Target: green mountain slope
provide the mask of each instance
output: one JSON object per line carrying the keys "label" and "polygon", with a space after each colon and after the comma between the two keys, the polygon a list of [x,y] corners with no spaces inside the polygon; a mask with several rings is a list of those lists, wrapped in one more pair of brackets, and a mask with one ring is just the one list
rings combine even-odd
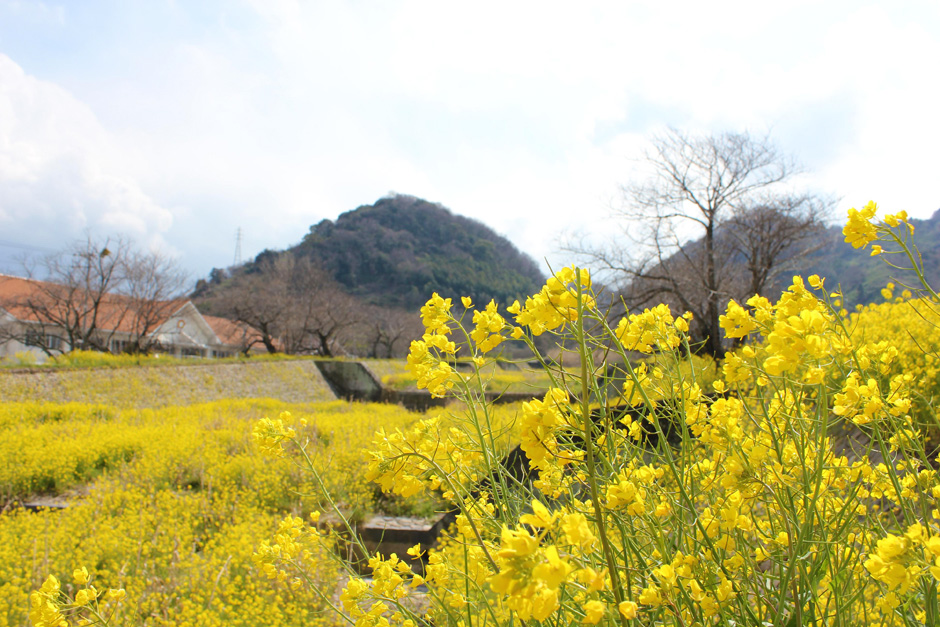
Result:
{"label": "green mountain slope", "polygon": [[302,242],[288,251],[297,255],[309,257],[324,268],[351,293],[373,304],[412,309],[421,306],[434,290],[445,296],[470,296],[481,305],[492,299],[505,303],[537,291],[544,278],[532,258],[518,251],[509,241],[478,221],[453,214],[443,206],[410,196],[395,195],[342,214],[335,221],[325,220],[313,226]]}

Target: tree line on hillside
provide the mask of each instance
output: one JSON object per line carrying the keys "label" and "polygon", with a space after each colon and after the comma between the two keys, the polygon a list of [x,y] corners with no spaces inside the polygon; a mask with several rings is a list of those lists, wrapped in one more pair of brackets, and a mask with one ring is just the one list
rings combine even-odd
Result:
{"label": "tree line on hillside", "polygon": [[544,279],[533,259],[518,251],[513,244],[478,221],[455,215],[440,205],[409,196],[393,195],[340,215],[335,221],[324,220],[314,225],[299,244],[283,251],[265,250],[243,267],[213,270],[207,280],[198,282],[193,296],[199,306],[212,313],[245,322],[258,330],[268,351],[330,356],[348,354],[372,357],[400,357],[406,353],[410,342],[423,334],[418,311],[434,291],[447,296],[469,296],[476,302],[485,303],[492,299],[504,305],[538,291]]}
{"label": "tree line on hillside", "polygon": [[300,244],[290,250],[296,255],[310,258],[326,270],[351,293],[375,304],[417,310],[435,290],[443,294],[472,296],[476,302],[509,302],[538,290],[544,278],[535,261],[520,251],[509,241],[478,221],[454,214],[441,205],[406,195],[393,195],[341,215],[334,221],[324,220],[313,226]]}

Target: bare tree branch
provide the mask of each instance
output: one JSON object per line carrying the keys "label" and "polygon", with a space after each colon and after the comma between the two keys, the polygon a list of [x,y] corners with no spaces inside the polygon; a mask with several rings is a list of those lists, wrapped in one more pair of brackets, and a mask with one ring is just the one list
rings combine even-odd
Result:
{"label": "bare tree branch", "polygon": [[34,263],[27,260],[24,268],[27,278],[34,280],[33,289],[13,305],[26,312],[25,318],[30,321],[38,332],[36,336],[42,338],[36,346],[51,356],[55,351],[47,344],[49,339],[63,333],[66,345],[58,351],[81,349],[107,351],[112,337],[129,313],[127,304],[110,295],[123,283],[122,260],[129,250],[129,243],[122,239],[95,240],[90,237],[83,242],[75,243],[62,253],[49,255]]}
{"label": "bare tree branch", "polygon": [[[76,242],[63,252],[23,262],[29,288],[17,297],[3,304],[6,309],[15,311],[19,324],[6,326],[4,339],[18,339],[51,355],[77,349],[108,351],[118,346],[129,352],[148,352],[154,344],[150,334],[182,303],[175,300],[181,296],[186,280],[176,261],[159,253],[144,252],[134,249],[129,241],[119,238],[97,239],[89,237],[84,241]],[[12,333],[23,333],[24,327],[26,337],[7,337]]]}

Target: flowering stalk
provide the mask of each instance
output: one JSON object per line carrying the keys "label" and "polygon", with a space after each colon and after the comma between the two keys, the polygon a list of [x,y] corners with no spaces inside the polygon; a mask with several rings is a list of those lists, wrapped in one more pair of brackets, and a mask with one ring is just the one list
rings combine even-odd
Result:
{"label": "flowering stalk", "polygon": [[[587,349],[588,343],[584,327],[584,321],[586,316],[584,287],[579,281],[576,287],[578,296],[578,315],[574,326],[579,353],[581,390],[580,405],[587,471],[592,503],[599,536],[610,576],[612,589],[618,608],[625,601],[619,575],[620,569],[607,535],[607,526],[604,513],[601,506],[594,446],[594,426],[589,403],[589,391],[595,387],[593,374],[589,369],[590,356]],[[626,619],[621,613],[617,614],[619,622],[623,627],[627,625]],[[580,276],[580,272],[576,270],[576,275]]]}

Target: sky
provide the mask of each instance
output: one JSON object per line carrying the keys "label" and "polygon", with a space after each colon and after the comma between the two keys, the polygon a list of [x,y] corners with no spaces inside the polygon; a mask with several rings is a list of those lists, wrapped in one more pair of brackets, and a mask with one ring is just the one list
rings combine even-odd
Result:
{"label": "sky", "polygon": [[234,262],[239,230],[242,259],[299,242],[310,226],[395,192],[418,196],[485,223],[543,264],[557,267],[569,261],[557,244],[567,235],[582,233],[598,242],[616,229],[610,215],[623,205],[621,187],[642,177],[641,157],[650,137],[671,127],[688,133],[748,132],[769,137],[804,166],[801,186],[839,199],[834,219],[874,198],[884,209],[926,218],[940,207],[940,114],[940,3],[934,1],[608,2],[384,0],[199,0],[75,0],[71,2],[0,0],[0,272],[17,273],[21,255],[51,253],[86,235],[131,237],[138,245],[176,256],[195,279]]}

